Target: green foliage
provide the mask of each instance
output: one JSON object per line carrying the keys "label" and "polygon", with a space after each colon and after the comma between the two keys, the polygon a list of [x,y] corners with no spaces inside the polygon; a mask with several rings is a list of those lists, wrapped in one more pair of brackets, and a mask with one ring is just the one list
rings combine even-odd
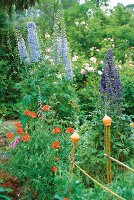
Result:
{"label": "green foliage", "polygon": [[[123,67],[121,71],[121,77],[123,92],[123,96],[124,100],[123,105],[124,110],[123,112],[129,115],[133,115],[134,113],[133,114],[134,106],[134,100],[133,102],[134,96],[134,77],[133,79],[134,75],[134,69],[131,65],[131,63],[129,64],[128,65]],[[132,118],[134,118],[133,116]]]}
{"label": "green foliage", "polygon": [[18,72],[19,68],[18,60],[17,62],[17,57],[16,41],[14,36],[14,32],[11,27],[12,25],[7,17],[6,13],[4,11],[0,10],[0,14],[1,18],[0,22],[1,28],[0,34],[1,40],[1,47],[2,47],[0,51],[1,58],[0,65],[0,69],[1,79],[0,90],[1,94],[0,101],[1,106],[0,111],[0,116],[2,116],[6,118],[15,118],[17,117],[16,104],[19,99],[19,92],[17,88],[15,88],[15,83],[21,80],[20,79]]}

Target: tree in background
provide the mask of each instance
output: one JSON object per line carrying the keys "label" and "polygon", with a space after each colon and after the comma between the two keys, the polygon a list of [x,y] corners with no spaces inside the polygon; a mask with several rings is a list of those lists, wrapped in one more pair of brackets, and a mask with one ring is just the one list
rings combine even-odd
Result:
{"label": "tree in background", "polygon": [[85,0],[85,2],[90,2],[90,1],[94,3],[92,4],[94,4],[98,7],[103,6],[101,5],[108,6],[108,4],[109,0]]}

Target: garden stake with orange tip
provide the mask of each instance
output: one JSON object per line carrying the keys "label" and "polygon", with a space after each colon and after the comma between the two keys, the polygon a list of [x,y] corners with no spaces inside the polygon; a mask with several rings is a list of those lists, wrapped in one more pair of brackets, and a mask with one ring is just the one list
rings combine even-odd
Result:
{"label": "garden stake with orange tip", "polygon": [[71,155],[71,174],[73,174],[74,161],[75,153],[75,143],[77,143],[79,141],[80,137],[77,132],[74,132],[70,137],[70,139],[73,145]]}
{"label": "garden stake with orange tip", "polygon": [[102,120],[103,123],[106,128],[106,137],[105,135],[106,139],[106,152],[107,158],[106,156],[107,160],[106,168],[107,178],[107,183],[109,184],[112,180],[112,173],[111,164],[111,160],[109,158],[111,152],[110,139],[110,128],[112,120],[109,116],[105,115],[103,119]]}
{"label": "garden stake with orange tip", "polygon": [[70,174],[69,172],[70,176],[70,189],[69,190],[70,196],[71,198],[72,188],[72,184],[71,183],[73,175],[74,162],[75,156],[75,143],[77,143],[79,141],[80,137],[77,132],[74,132],[70,137],[70,139],[72,143],[73,146],[72,147],[71,155],[70,164]]}

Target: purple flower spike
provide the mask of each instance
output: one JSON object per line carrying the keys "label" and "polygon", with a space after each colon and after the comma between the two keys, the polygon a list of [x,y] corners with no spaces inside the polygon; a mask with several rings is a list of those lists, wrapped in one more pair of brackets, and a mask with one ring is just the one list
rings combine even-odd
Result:
{"label": "purple flower spike", "polygon": [[120,79],[119,74],[115,66],[113,58],[112,50],[108,50],[105,56],[104,61],[104,69],[102,74],[101,83],[101,93],[103,100],[104,98],[105,104],[106,104],[110,106],[112,104],[118,104],[118,108],[119,108],[120,100],[122,95],[122,91]]}

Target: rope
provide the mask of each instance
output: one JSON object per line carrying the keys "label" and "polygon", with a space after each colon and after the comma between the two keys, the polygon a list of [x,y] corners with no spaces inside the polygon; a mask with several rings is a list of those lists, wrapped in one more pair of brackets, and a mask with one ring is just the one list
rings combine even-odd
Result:
{"label": "rope", "polygon": [[74,163],[75,166],[83,173],[88,177],[95,183],[101,187],[103,189],[109,193],[110,193],[116,197],[121,200],[126,200],[120,196],[112,191],[113,190],[108,189],[108,188],[101,184],[93,178],[88,174],[81,168],[76,164]]}
{"label": "rope", "polygon": [[113,161],[119,164],[120,165],[124,166],[125,167],[133,172],[134,172],[134,169],[133,169],[121,162],[112,157],[105,154],[104,155]]}

